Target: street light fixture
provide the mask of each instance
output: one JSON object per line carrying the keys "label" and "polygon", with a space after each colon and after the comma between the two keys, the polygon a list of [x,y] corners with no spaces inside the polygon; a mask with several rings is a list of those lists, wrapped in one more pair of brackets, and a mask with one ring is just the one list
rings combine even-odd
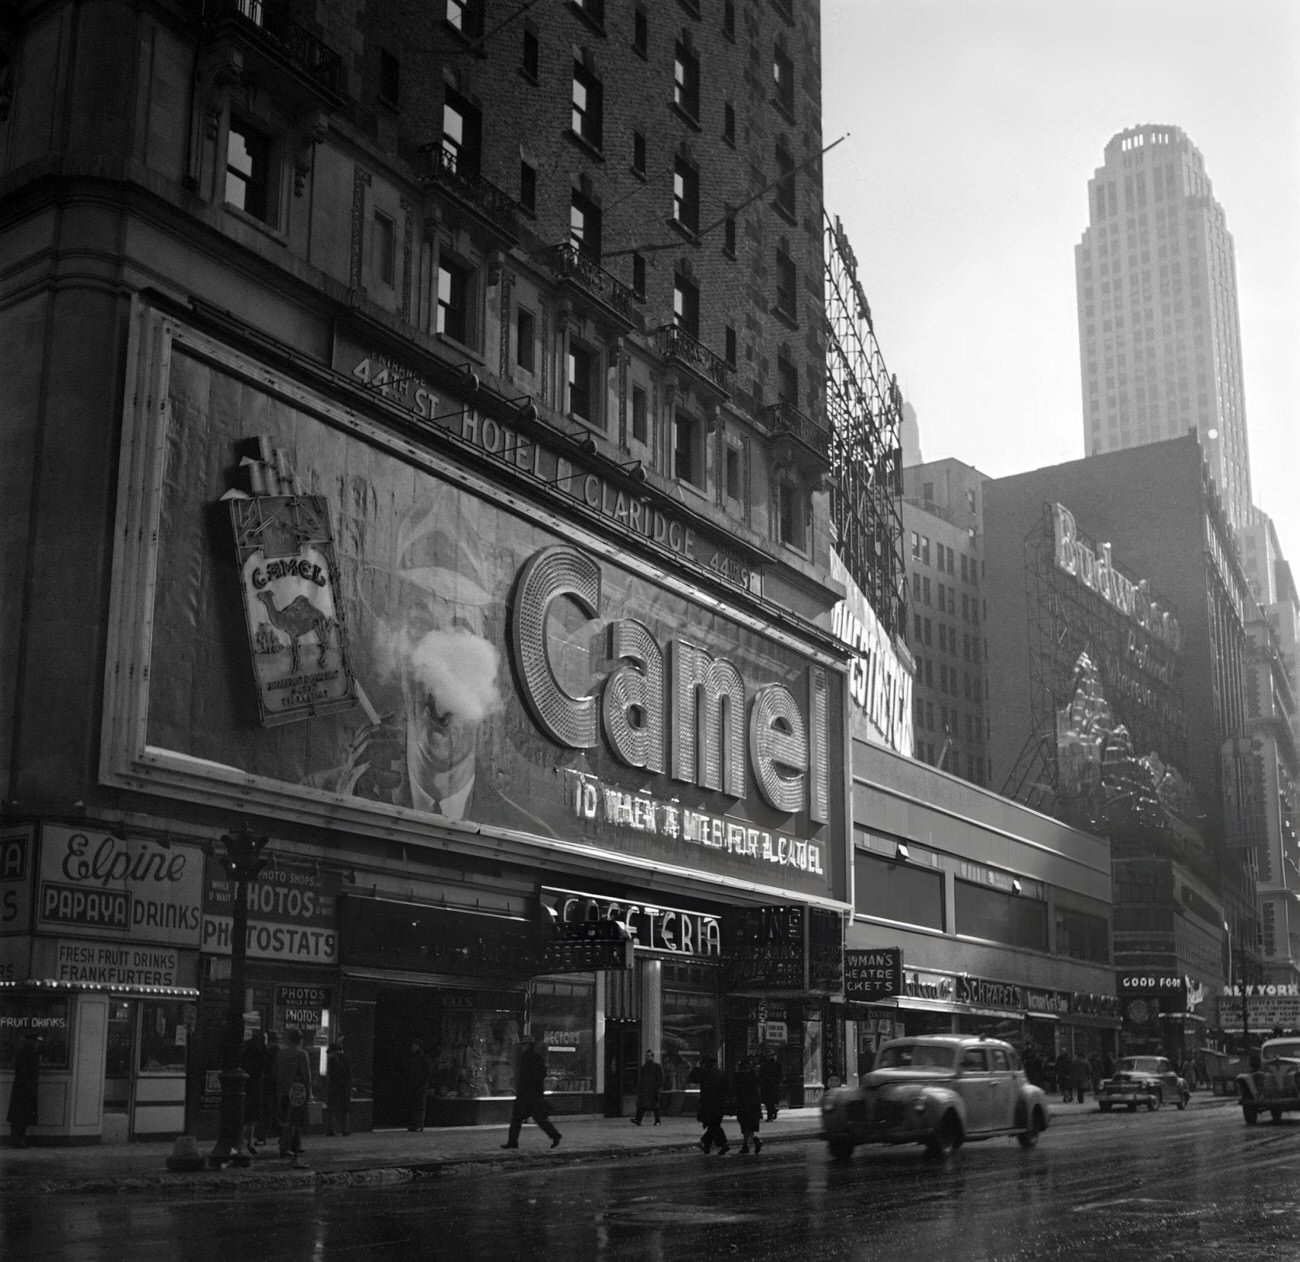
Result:
{"label": "street light fixture", "polygon": [[268,836],[254,835],[245,821],[241,821],[238,829],[221,837],[226,852],[220,858],[233,884],[229,998],[222,1059],[220,1127],[217,1142],[208,1158],[209,1167],[219,1168],[227,1164],[247,1166],[250,1158],[242,1151],[242,1138],[246,1075],[240,1064],[243,1041],[243,1021],[248,921],[247,888],[257,878],[267,861],[262,854],[269,840]]}

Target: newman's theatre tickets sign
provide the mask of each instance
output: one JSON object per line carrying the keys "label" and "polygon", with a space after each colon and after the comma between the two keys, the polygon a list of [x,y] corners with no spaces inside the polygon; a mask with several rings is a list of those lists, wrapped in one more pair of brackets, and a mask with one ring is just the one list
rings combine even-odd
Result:
{"label": "newman's theatre tickets sign", "polygon": [[[149,542],[133,571],[156,570],[148,604],[138,596],[140,669],[150,686],[129,697],[129,733],[143,724],[148,736],[117,768],[125,781],[144,764],[158,783],[201,794],[208,778],[311,822],[350,821],[419,838],[436,822],[463,822],[470,847],[478,829],[587,849],[596,854],[820,898],[838,898],[843,890],[845,682],[838,658],[768,619],[704,593],[636,559],[556,506],[525,503],[437,452],[414,453],[355,415],[297,388],[279,390],[232,352],[178,327],[158,388],[175,406],[134,414],[137,427],[200,424],[211,440],[197,448],[154,440],[141,449],[168,453],[168,476],[156,479],[157,518],[122,533]],[[230,627],[238,627],[245,605],[207,525],[232,455],[247,437],[249,415],[300,480],[329,501],[337,572],[334,605],[346,630],[358,705],[291,724],[260,726]],[[163,576],[193,575],[196,557],[210,557],[196,583],[168,583]],[[302,633],[303,670],[318,651],[319,636]]]}

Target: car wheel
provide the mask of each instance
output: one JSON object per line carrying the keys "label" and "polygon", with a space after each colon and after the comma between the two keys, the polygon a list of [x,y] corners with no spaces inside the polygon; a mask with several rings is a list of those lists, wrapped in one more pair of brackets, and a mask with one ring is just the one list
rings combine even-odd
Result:
{"label": "car wheel", "polygon": [[1252,1103],[1243,1102],[1242,1106],[1243,1118],[1246,1125],[1254,1125],[1257,1120],[1258,1111],[1256,1106]]}
{"label": "car wheel", "polygon": [[1030,1117],[1028,1127],[1017,1135],[1017,1139],[1020,1146],[1025,1149],[1032,1149],[1037,1145],[1040,1133],[1040,1128],[1038,1124],[1040,1120],[1039,1116],[1036,1112]]}
{"label": "car wheel", "polygon": [[854,1143],[852,1139],[846,1136],[834,1136],[828,1142],[829,1150],[832,1157],[836,1162],[847,1162],[851,1157],[854,1147]]}
{"label": "car wheel", "polygon": [[1186,1093],[1179,1097],[1179,1100],[1177,1104],[1177,1108],[1180,1112],[1185,1109],[1190,1101],[1190,1093]]}
{"label": "car wheel", "polygon": [[1107,1113],[1111,1111],[1112,1105],[1110,1101],[1099,1101],[1099,1110],[1102,1112]]}
{"label": "car wheel", "polygon": [[1158,1089],[1153,1095],[1148,1098],[1147,1105],[1148,1111],[1153,1112],[1161,1108],[1163,1101],[1163,1095]]}
{"label": "car wheel", "polygon": [[943,1159],[952,1154],[962,1143],[962,1134],[960,1124],[954,1113],[947,1113],[941,1119],[934,1134],[927,1145],[927,1153],[936,1158]]}
{"label": "car wheel", "polygon": [[1128,1111],[1132,1113],[1136,1112],[1138,1106],[1136,1101],[1128,1103],[1127,1107]]}

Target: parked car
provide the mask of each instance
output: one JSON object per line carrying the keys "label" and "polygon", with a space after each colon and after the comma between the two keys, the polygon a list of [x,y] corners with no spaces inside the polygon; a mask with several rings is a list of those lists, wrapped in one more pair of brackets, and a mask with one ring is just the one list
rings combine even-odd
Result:
{"label": "parked car", "polygon": [[1003,1041],[975,1036],[937,1035],[892,1040],[881,1047],[872,1070],[861,1078],[859,1085],[828,1090],[822,1101],[822,1131],[834,1158],[846,1161],[857,1144],[878,1142],[891,1144],[920,1143],[934,1156],[947,1156],[964,1142],[1013,1135],[1023,1148],[1033,1147],[1051,1119],[1045,1091],[1029,1082],[1015,1049]]}
{"label": "parked car", "polygon": [[1129,1111],[1135,1111],[1141,1103],[1150,1111],[1158,1110],[1165,1102],[1174,1103],[1179,1110],[1185,1109],[1190,1097],[1190,1088],[1186,1080],[1181,1077],[1168,1059],[1160,1056],[1139,1055],[1121,1058],[1113,1076],[1101,1083],[1096,1092],[1100,1110],[1106,1112],[1119,1105],[1126,1105]]}
{"label": "parked car", "polygon": [[1240,1074],[1236,1080],[1236,1091],[1246,1124],[1254,1124],[1260,1112],[1268,1111],[1274,1121],[1279,1121],[1284,1111],[1300,1110],[1300,1038],[1292,1037],[1266,1040],[1260,1048],[1260,1069]]}

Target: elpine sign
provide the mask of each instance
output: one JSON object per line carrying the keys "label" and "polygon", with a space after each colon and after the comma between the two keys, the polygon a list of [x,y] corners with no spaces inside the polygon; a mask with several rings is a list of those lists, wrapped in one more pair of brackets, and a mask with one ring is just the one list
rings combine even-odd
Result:
{"label": "elpine sign", "polygon": [[203,854],[197,847],[146,838],[120,838],[106,832],[47,825],[42,828],[36,909],[37,931],[194,947],[198,945],[203,884]]}

